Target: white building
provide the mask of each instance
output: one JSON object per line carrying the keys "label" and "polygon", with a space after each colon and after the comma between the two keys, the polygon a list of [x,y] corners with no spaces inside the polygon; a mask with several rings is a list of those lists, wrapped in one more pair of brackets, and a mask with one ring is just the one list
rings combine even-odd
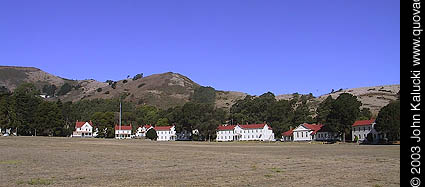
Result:
{"label": "white building", "polygon": [[337,138],[336,133],[325,131],[322,124],[311,124],[303,123],[305,124],[301,124],[296,128],[294,129],[292,133],[293,137],[293,141],[327,141],[336,140]]}
{"label": "white building", "polygon": [[242,141],[247,140],[268,141],[275,141],[274,134],[272,130],[272,129],[269,125],[265,124],[251,124],[247,125],[220,125],[217,129],[217,136],[216,141]]}
{"label": "white building", "polygon": [[81,122],[77,121],[75,126],[75,130],[71,136],[72,137],[93,137],[93,125],[91,121],[87,122]]}
{"label": "white building", "polygon": [[176,139],[176,134],[175,127],[174,125],[172,126],[158,126],[154,127],[155,130],[157,134],[157,141],[175,141]]}
{"label": "white building", "polygon": [[115,138],[118,139],[129,139],[131,138],[132,126],[131,124],[126,126],[122,125],[121,124],[121,129],[119,125],[115,125]]}
{"label": "white building", "polygon": [[291,129],[287,131],[282,133],[282,141],[286,141],[290,142],[288,141],[293,141],[293,129]]}
{"label": "white building", "polygon": [[361,120],[355,121],[355,122],[352,126],[352,141],[355,141],[356,137],[359,139],[357,140],[361,142],[367,139],[367,135],[370,133],[371,133],[373,138],[373,142],[376,142],[380,140],[378,139],[384,138],[379,135],[379,134],[380,133],[375,130],[375,119],[370,119],[372,120]]}
{"label": "white building", "polygon": [[151,125],[145,125],[143,126],[139,126],[136,130],[135,137],[140,138],[146,137],[146,132],[150,129],[154,127]]}
{"label": "white building", "polygon": [[235,141],[234,132],[236,125],[220,125],[217,129],[217,134],[216,141]]}

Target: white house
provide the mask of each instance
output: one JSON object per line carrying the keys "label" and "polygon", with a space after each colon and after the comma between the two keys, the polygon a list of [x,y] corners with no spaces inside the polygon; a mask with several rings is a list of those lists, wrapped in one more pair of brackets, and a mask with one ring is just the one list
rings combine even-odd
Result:
{"label": "white house", "polygon": [[154,127],[151,125],[145,125],[143,126],[139,126],[136,131],[135,136],[139,138],[146,137],[146,132],[150,129]]}
{"label": "white house", "polygon": [[118,139],[129,139],[131,138],[132,126],[131,124],[126,126],[125,125],[121,125],[121,129],[119,125],[115,125],[115,138]]}
{"label": "white house", "polygon": [[216,141],[231,141],[235,140],[234,133],[234,132],[236,125],[219,125],[217,129],[217,134]]}
{"label": "white house", "polygon": [[158,126],[154,127],[155,130],[157,134],[157,141],[175,141],[176,139],[176,134],[175,127],[174,125],[172,126]]}
{"label": "white house", "polygon": [[282,133],[282,141],[293,141],[293,129],[291,129]]}
{"label": "white house", "polygon": [[93,125],[91,121],[87,122],[81,122],[77,121],[75,127],[75,131],[73,131],[73,133],[71,137],[93,137]]}
{"label": "white house", "polygon": [[217,136],[216,141],[242,141],[247,140],[268,141],[275,141],[274,134],[272,130],[272,129],[269,125],[265,124],[249,124],[245,125],[220,125],[217,129]]}
{"label": "white house", "polygon": [[361,142],[364,141],[366,139],[368,134],[371,133],[373,138],[374,143],[375,142],[379,141],[379,139],[384,138],[378,134],[380,133],[376,131],[375,128],[375,119],[371,119],[369,120],[361,120],[355,121],[355,122],[352,126],[352,141],[355,141],[356,137],[359,139],[357,140]]}
{"label": "white house", "polygon": [[324,125],[320,124],[311,124],[303,123],[293,130],[292,134],[293,136],[293,141],[328,141],[337,139],[336,133],[330,132],[323,129]]}

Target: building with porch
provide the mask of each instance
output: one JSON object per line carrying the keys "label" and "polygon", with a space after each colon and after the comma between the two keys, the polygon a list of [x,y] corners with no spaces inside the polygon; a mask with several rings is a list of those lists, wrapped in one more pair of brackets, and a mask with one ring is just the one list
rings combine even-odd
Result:
{"label": "building with porch", "polygon": [[94,137],[93,134],[93,125],[92,121],[86,122],[81,122],[77,121],[75,125],[75,129],[72,134],[71,137]]}
{"label": "building with porch", "polygon": [[384,138],[384,135],[381,134],[375,130],[375,119],[372,119],[368,120],[359,120],[354,122],[352,126],[352,141],[355,141],[357,136],[358,141],[361,142],[367,140],[367,135],[370,134],[372,135],[373,141],[370,143],[377,143],[379,140]]}
{"label": "building with porch", "polygon": [[338,139],[338,137],[337,133],[328,131],[323,124],[313,124],[303,123],[298,126],[298,127],[294,129],[292,134],[293,136],[293,141],[333,141]]}

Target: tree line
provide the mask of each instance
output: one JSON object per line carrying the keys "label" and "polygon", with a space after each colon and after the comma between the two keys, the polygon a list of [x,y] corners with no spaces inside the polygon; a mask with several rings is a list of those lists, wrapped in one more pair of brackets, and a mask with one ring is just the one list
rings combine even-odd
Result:
{"label": "tree line", "polygon": [[[201,133],[193,139],[206,140],[215,138],[218,125],[226,123],[230,124],[267,123],[272,127],[277,138],[281,133],[304,123],[316,123],[325,124],[329,131],[337,132],[343,137],[351,133],[351,126],[355,120],[369,119],[373,116],[368,108],[360,109],[362,103],[354,96],[348,93],[341,94],[335,100],[330,96],[318,104],[316,111],[312,102],[313,94],[305,95],[293,94],[293,98],[289,100],[276,100],[275,95],[269,91],[257,97],[248,95],[243,99],[237,101],[230,107],[230,112],[214,106],[215,96],[215,90],[211,87],[201,87],[196,89],[190,101],[183,105],[162,110],[153,106],[145,105],[137,106],[129,102],[122,101],[122,125],[132,124],[134,131],[138,125],[150,124],[160,126],[175,125],[178,133],[184,130],[191,132],[195,128]],[[119,98],[107,99],[82,100],[75,102],[63,102],[59,100],[55,102],[46,101],[39,97],[40,93],[33,84],[27,83],[21,85],[12,93],[7,90],[0,90],[0,129],[11,128],[18,131],[18,135],[69,136],[74,131],[75,121],[92,121],[100,130],[98,137],[114,137],[114,126],[119,122]],[[399,139],[399,99],[382,108],[377,117],[376,126],[380,131],[387,133],[392,140]]]}

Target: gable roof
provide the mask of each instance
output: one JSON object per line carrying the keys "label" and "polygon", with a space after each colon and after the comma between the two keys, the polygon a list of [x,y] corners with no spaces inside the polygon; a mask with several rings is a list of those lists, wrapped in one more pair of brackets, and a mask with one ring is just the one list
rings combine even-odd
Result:
{"label": "gable roof", "polygon": [[305,122],[304,126],[314,131],[310,134],[312,135],[316,134],[316,132],[320,130],[324,125],[320,124],[306,124]]}
{"label": "gable roof", "polygon": [[[86,123],[88,122],[78,122],[77,120],[75,128],[80,128]],[[93,127],[93,125],[91,121],[89,121],[88,124]]]}
{"label": "gable roof", "polygon": [[371,119],[369,120],[361,120],[355,121],[353,125],[352,125],[353,127],[358,126],[370,125],[374,123],[375,121],[375,119]]}
{"label": "gable roof", "polygon": [[[127,126],[123,125],[121,125],[121,130],[132,130],[132,128],[131,124]],[[115,125],[115,130],[120,130],[119,127],[119,125]]]}
{"label": "gable roof", "polygon": [[320,124],[311,124],[306,123],[299,125],[302,126],[313,131],[311,134],[312,135],[316,134],[324,125]]}
{"label": "gable roof", "polygon": [[157,131],[167,131],[172,130],[170,129],[174,126],[156,126],[153,128]]}
{"label": "gable roof", "polygon": [[152,127],[152,125],[142,125],[144,126],[139,126],[139,128],[145,127],[145,129],[148,129]]}
{"label": "gable roof", "polygon": [[292,136],[293,132],[293,129],[289,130],[285,132],[282,133],[283,136]]}
{"label": "gable roof", "polygon": [[[260,129],[265,128],[263,127],[267,124],[263,123],[265,124],[255,124],[239,125],[239,126],[244,129]],[[269,125],[268,128],[269,129],[271,130],[272,129]]]}
{"label": "gable roof", "polygon": [[232,130],[237,126],[235,125],[219,125],[217,128],[217,130],[220,130],[218,131],[223,130]]}

